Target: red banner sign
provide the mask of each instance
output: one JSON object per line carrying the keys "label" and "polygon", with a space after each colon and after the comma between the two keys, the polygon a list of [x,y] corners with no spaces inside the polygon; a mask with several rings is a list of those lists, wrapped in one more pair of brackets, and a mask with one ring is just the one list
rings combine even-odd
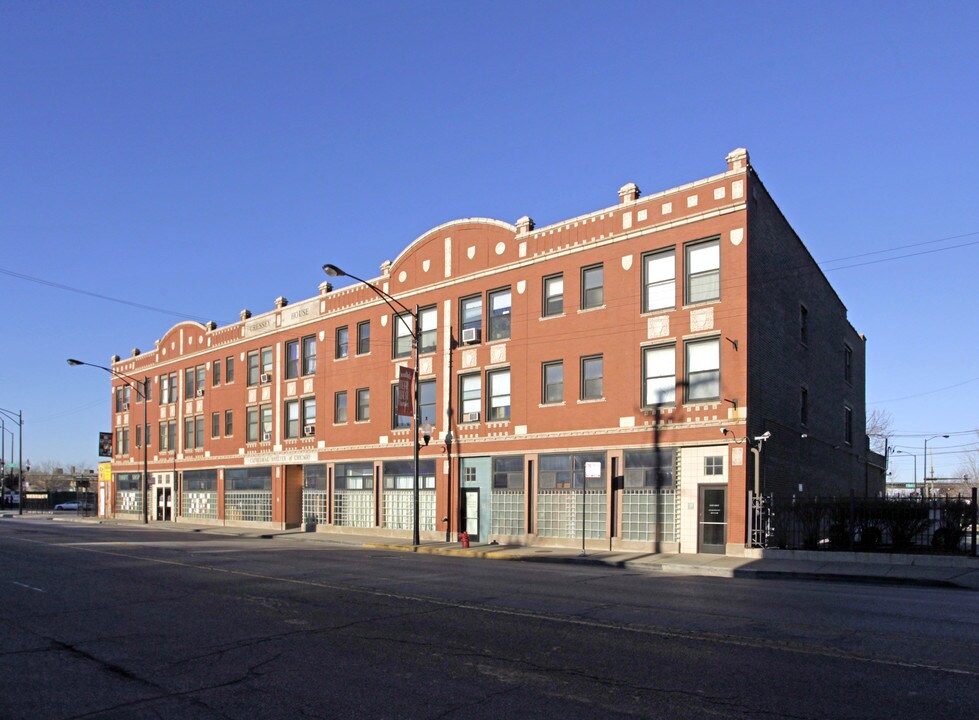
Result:
{"label": "red banner sign", "polygon": [[413,388],[414,369],[407,367],[401,367],[399,374],[398,396],[397,409],[398,414],[402,416],[414,416],[413,402],[414,394]]}

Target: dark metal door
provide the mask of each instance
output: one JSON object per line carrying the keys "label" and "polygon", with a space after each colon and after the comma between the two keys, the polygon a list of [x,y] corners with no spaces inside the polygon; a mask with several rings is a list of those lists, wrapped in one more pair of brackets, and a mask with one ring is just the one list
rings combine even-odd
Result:
{"label": "dark metal door", "polygon": [[701,485],[699,491],[699,517],[698,552],[724,554],[726,550],[726,532],[727,528],[726,511],[726,487],[721,486]]}

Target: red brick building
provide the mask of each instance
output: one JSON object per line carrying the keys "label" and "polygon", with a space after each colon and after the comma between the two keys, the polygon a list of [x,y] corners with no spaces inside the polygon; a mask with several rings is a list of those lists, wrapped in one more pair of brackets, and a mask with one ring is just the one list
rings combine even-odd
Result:
{"label": "red brick building", "polygon": [[[867,492],[864,381],[865,340],[848,324],[845,308],[740,151],[729,153],[725,173],[643,197],[633,183],[619,190],[618,204],[538,229],[527,216],[515,224],[471,217],[436,226],[409,245],[370,282],[418,313],[420,413],[432,426],[432,441],[419,452],[421,540],[453,538],[464,528],[478,541],[581,545],[649,550],[740,552],[746,541],[747,494],[757,478],[761,492]],[[112,510],[117,517],[138,517],[144,439],[148,445],[150,519],[282,528],[314,523],[317,531],[408,535],[412,527],[414,462],[411,418],[397,415],[398,369],[412,363],[412,331],[373,290],[360,282],[335,290],[325,281],[314,298],[291,304],[279,297],[274,309],[225,327],[184,322],[172,327],[151,351],[113,362],[114,372],[148,380],[148,430],[141,430],[143,397],[115,378]]]}

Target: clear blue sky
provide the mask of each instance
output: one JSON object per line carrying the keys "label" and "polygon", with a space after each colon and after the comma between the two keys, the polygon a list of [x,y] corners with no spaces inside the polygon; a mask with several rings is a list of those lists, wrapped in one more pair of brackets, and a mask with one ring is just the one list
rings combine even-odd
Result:
{"label": "clear blue sky", "polygon": [[[295,302],[315,295],[328,260],[369,278],[423,231],[452,219],[479,215],[512,222],[526,213],[542,225],[616,203],[618,187],[633,180],[648,194],[723,171],[726,152],[746,146],[761,177],[848,307],[851,323],[868,337],[867,400],[892,414],[896,443],[921,456],[922,435],[966,432],[978,427],[979,374],[975,283],[979,257],[979,42],[979,3],[810,3],[496,2],[0,2],[0,407],[24,411],[24,459],[94,468],[97,432],[110,426],[108,375],[65,365],[69,355],[100,364],[152,344],[183,316],[229,324],[243,308],[266,312],[280,294]],[[938,476],[954,473],[975,433],[931,441]],[[893,462],[899,477],[911,480],[911,457]],[[59,285],[126,301],[149,309],[66,290]]]}

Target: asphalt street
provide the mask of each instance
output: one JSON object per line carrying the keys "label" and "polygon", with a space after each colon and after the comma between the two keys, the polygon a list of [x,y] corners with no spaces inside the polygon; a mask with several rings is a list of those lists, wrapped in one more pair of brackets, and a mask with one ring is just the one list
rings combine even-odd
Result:
{"label": "asphalt street", "polygon": [[979,594],[958,589],[676,576],[588,565],[506,563],[320,544],[293,543],[210,533],[173,533],[141,527],[85,525],[39,519],[0,523],[0,628],[0,719],[135,718],[571,718],[976,718],[979,712]]}

